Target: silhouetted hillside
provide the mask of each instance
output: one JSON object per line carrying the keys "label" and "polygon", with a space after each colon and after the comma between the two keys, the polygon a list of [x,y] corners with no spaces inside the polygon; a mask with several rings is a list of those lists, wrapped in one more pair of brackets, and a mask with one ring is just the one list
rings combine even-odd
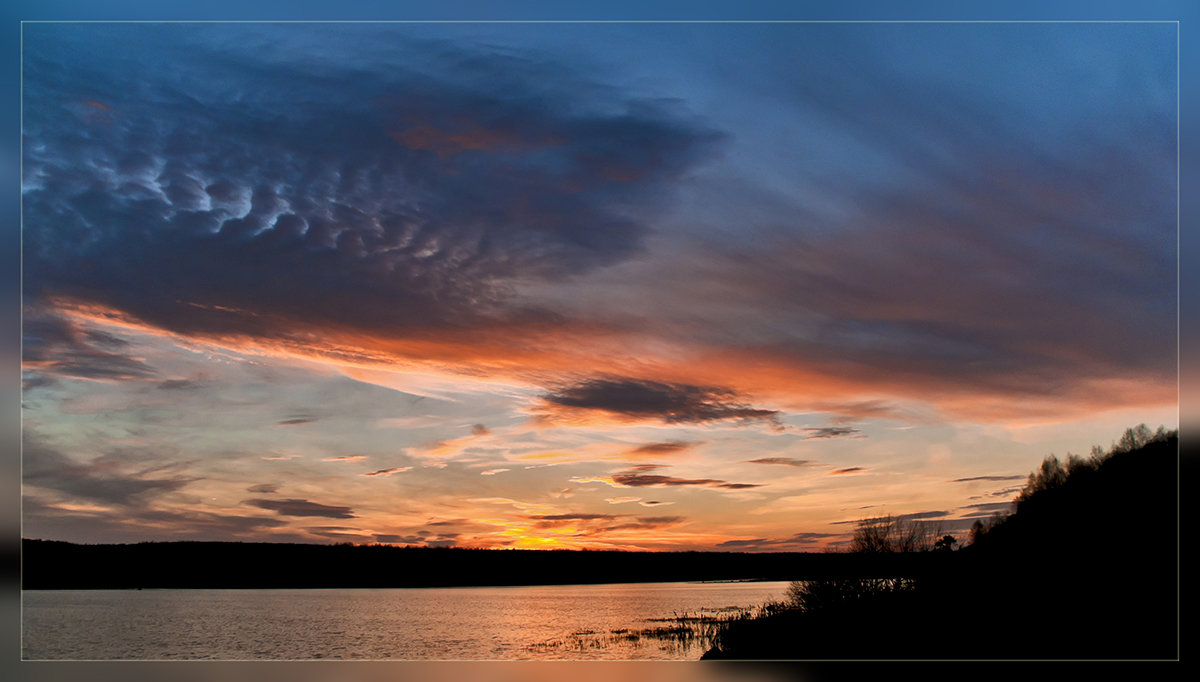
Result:
{"label": "silhouetted hillside", "polygon": [[[878,589],[866,598],[847,600],[839,608],[806,609],[796,603],[782,605],[766,617],[742,620],[725,629],[707,658],[795,659],[1171,659],[1179,656],[1179,561],[1178,550],[1178,433],[1151,434],[1142,430],[1107,454],[1095,453],[1092,459],[1070,458],[1066,464],[1049,457],[1019,497],[1015,513],[990,527],[977,528],[975,542],[904,585],[912,589]],[[838,584],[819,583],[819,587],[838,592]]]}

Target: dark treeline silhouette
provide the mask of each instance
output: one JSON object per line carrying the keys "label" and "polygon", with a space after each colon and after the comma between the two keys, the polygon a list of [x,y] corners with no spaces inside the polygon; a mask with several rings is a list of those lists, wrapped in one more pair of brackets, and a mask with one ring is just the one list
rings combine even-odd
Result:
{"label": "dark treeline silhouette", "polygon": [[[1065,463],[1049,456],[1017,497],[1014,514],[974,526],[970,544],[957,551],[928,552],[945,560],[924,563],[917,574],[905,576],[882,572],[868,579],[823,579],[793,583],[786,601],[764,609],[764,615],[739,619],[722,628],[705,659],[961,659],[1076,660],[1175,659],[1179,658],[1178,432],[1151,432],[1143,426],[1131,429],[1108,453],[1095,448],[1090,459],[1069,455]],[[879,521],[861,522],[854,544],[862,551],[879,532]],[[876,543],[876,552],[889,553],[897,547]]]}
{"label": "dark treeline silhouette", "polygon": [[480,586],[722,580],[786,580],[875,573],[881,570],[903,574],[917,573],[926,557],[894,556],[881,568],[877,562],[846,554],[794,553],[654,552],[484,549],[228,542],[151,542],[131,544],[80,544],[26,538],[22,546],[22,588],[27,589],[226,588],[284,588]]}

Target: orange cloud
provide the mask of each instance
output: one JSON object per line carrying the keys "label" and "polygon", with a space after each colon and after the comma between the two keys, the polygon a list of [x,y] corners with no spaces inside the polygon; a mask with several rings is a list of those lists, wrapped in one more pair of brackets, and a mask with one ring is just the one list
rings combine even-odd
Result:
{"label": "orange cloud", "polygon": [[[544,388],[606,375],[615,366],[631,368],[631,380],[673,385],[712,385],[744,399],[746,408],[764,411],[830,411],[842,423],[854,418],[888,418],[912,421],[957,418],[986,422],[1052,423],[1126,405],[1159,406],[1176,404],[1177,386],[1142,380],[1085,377],[1045,395],[1038,386],[965,386],[947,374],[891,373],[824,360],[808,362],[793,352],[767,348],[722,348],[650,339],[653,332],[592,323],[557,321],[479,323],[468,327],[424,330],[420,333],[384,334],[265,315],[253,319],[267,322],[273,333],[232,332],[185,335],[167,332],[113,308],[60,297],[49,302],[56,311],[83,322],[167,338],[182,345],[201,344],[240,353],[326,365],[356,379],[409,390],[404,378],[407,372],[435,378],[457,387],[549,390]],[[536,422],[566,426],[602,426],[643,421],[642,415],[549,404],[544,400],[530,408]],[[466,445],[474,434],[447,445],[446,453]]]}

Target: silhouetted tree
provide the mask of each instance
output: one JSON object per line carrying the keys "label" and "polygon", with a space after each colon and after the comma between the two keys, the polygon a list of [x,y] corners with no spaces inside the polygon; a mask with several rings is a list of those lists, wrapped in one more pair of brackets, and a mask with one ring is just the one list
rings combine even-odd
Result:
{"label": "silhouetted tree", "polygon": [[953,535],[944,535],[935,542],[932,550],[937,551],[947,552],[953,550],[954,546],[959,541]]}

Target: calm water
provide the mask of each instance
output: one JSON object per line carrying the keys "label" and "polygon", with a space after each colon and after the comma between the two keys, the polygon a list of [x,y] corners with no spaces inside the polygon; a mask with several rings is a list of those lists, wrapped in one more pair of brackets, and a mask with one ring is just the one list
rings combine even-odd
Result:
{"label": "calm water", "polygon": [[704,642],[680,642],[636,635],[640,631],[666,626],[674,616],[714,615],[783,598],[787,582],[748,583],[668,583],[508,587],[396,589],[23,591],[22,650],[24,659],[148,659],[302,659],[335,658],[423,660],[600,659],[697,659],[705,649]]}

